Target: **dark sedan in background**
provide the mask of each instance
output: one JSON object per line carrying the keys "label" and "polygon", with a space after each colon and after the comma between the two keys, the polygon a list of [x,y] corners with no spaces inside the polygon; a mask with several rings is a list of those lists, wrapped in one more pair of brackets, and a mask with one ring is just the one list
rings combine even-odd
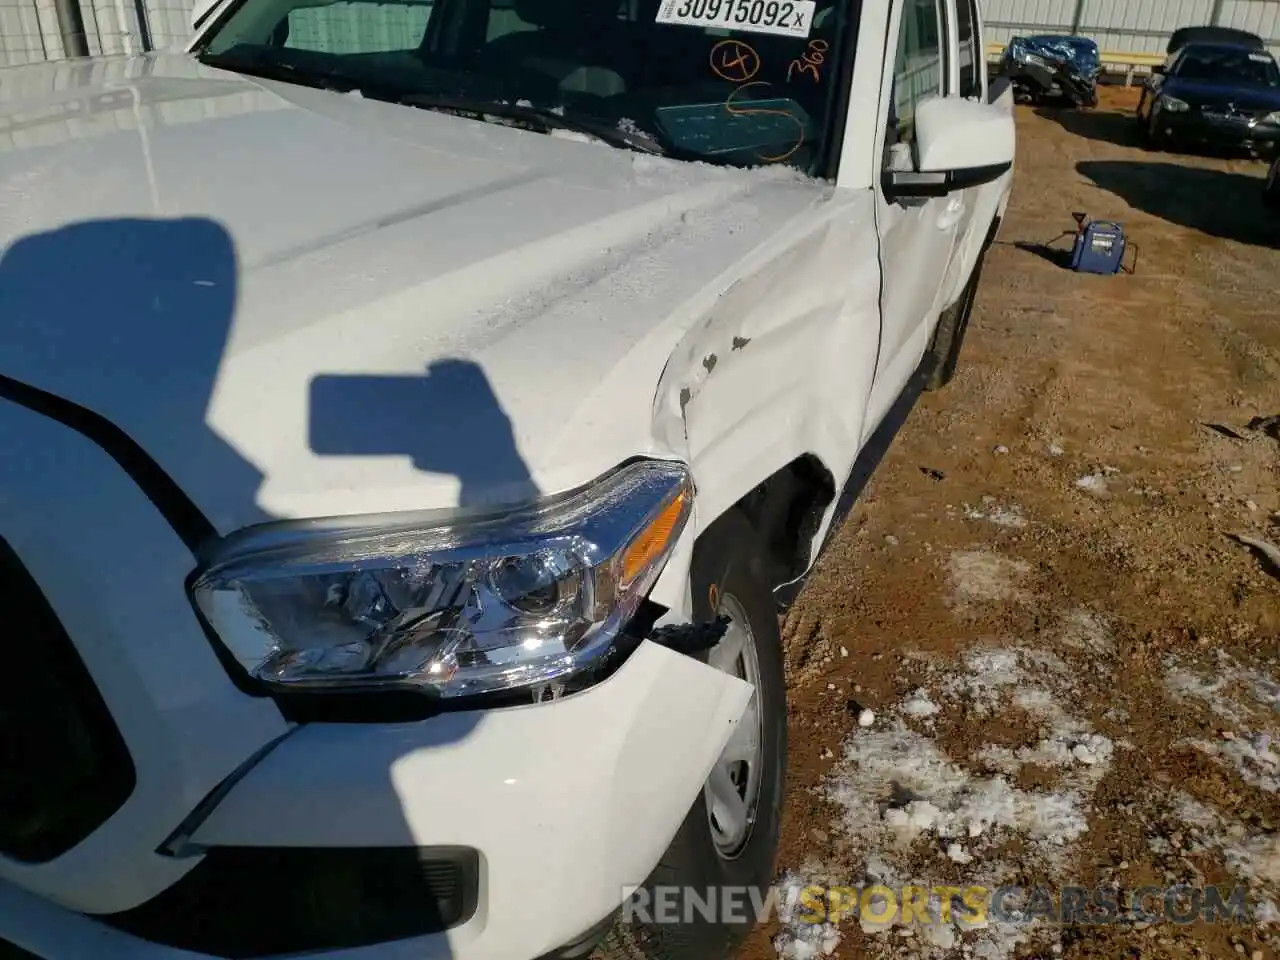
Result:
{"label": "dark sedan in background", "polygon": [[1280,151],[1280,68],[1270,53],[1249,44],[1218,42],[1189,42],[1174,51],[1164,65],[1157,68],[1142,93],[1137,114],[1144,140],[1152,149],[1179,144],[1243,150],[1256,154],[1274,155]]}

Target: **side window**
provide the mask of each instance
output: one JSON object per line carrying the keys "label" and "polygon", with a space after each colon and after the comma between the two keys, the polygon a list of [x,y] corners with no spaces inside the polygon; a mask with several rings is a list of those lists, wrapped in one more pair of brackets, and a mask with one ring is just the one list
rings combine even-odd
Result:
{"label": "side window", "polygon": [[495,0],[489,7],[488,21],[486,35],[486,42],[492,41],[500,37],[515,33],[532,31],[537,29],[536,25],[525,22],[517,13],[514,0]]}
{"label": "side window", "polygon": [[969,98],[982,98],[982,72],[985,68],[985,52],[979,49],[976,33],[977,15],[976,0],[956,0],[959,74],[959,96]]}
{"label": "side window", "polygon": [[432,0],[421,2],[409,0],[387,3],[357,0],[316,6],[303,6],[292,9],[288,15],[288,34],[284,47],[340,55],[384,53],[416,50],[422,43],[433,6]]}
{"label": "side window", "polygon": [[946,36],[941,0],[904,0],[892,81],[889,124],[886,141],[887,146],[914,143],[914,120],[916,104],[927,97],[944,93],[945,72],[942,38]]}

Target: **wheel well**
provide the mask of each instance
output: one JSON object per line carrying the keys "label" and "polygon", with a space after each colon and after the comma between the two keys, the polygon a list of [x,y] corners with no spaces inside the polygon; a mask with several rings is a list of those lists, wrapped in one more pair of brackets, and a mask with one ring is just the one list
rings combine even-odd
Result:
{"label": "wheel well", "polygon": [[761,482],[738,501],[733,507],[745,515],[759,534],[770,565],[769,574],[775,588],[802,575],[808,568],[813,541],[825,512],[835,497],[835,482],[831,473],[815,455],[807,454],[792,461]]}

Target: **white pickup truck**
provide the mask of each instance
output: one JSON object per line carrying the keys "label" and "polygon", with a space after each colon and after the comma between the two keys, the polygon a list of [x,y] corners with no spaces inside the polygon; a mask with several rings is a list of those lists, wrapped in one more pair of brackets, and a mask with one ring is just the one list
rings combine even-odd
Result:
{"label": "white pickup truck", "polygon": [[707,960],[730,953],[752,917],[685,909],[623,923],[621,906],[672,884],[691,897],[771,885],[785,776],[786,708],[778,620],[919,390],[952,375],[984,258],[1007,201],[1016,141],[1010,94],[988,87],[975,0],[221,0],[198,12],[189,49],[140,57],[41,64],[0,71],[0,575],[6,660],[0,680],[0,955],[63,960],[246,958],[286,954],[352,960],[565,960],[597,949],[620,956]]}

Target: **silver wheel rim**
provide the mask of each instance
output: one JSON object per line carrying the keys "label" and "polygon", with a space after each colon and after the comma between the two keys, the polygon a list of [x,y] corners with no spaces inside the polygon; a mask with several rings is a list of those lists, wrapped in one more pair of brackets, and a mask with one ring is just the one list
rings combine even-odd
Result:
{"label": "silver wheel rim", "polygon": [[708,665],[752,684],[753,692],[739,723],[708,778],[704,791],[710,830],[717,853],[724,859],[732,859],[740,853],[750,837],[757,813],[763,769],[763,731],[759,695],[760,666],[756,646],[746,613],[733,596],[722,596],[717,613],[729,618],[729,626],[723,638],[708,654]]}

